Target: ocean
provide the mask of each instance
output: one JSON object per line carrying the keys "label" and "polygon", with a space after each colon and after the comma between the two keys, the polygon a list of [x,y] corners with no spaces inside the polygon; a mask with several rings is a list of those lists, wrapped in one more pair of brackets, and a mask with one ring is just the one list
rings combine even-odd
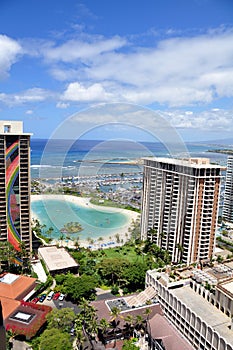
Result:
{"label": "ocean", "polygon": [[[31,176],[33,179],[40,178],[52,183],[65,178],[84,178],[88,182],[97,177],[114,180],[114,176],[119,179],[119,175],[123,174],[127,179],[142,179],[142,163],[138,162],[142,157],[154,156],[169,157],[169,153],[162,143],[146,143],[114,141],[108,141],[78,140],[71,145],[70,140],[53,140],[47,148],[47,140],[31,139]],[[45,232],[49,227],[53,228],[52,238],[58,240],[61,235],[61,229],[68,222],[78,222],[82,224],[83,230],[69,237],[65,235],[67,241],[74,239],[78,237],[82,240],[89,238],[96,240],[100,237],[114,236],[125,224],[126,216],[122,213],[114,213],[95,211],[75,205],[69,205],[65,202],[60,200],[32,201],[32,210],[41,223],[46,225]],[[218,145],[213,145],[192,143],[188,143],[186,146],[191,157],[206,157],[210,158],[212,162],[225,166],[227,161],[227,155],[207,151],[222,148]],[[102,191],[109,191],[108,186],[103,186]],[[110,188],[114,190],[114,187],[111,182]],[[127,188],[127,184],[122,187]]]}
{"label": "ocean", "polygon": [[[142,165],[135,161],[147,156],[169,157],[170,155],[168,151],[164,145],[158,142],[150,142],[112,141],[80,140],[73,142],[66,140],[56,140],[50,141],[49,146],[46,146],[48,140],[44,139],[31,139],[31,178],[59,179],[63,177],[94,177],[98,174],[136,174],[142,172]],[[227,154],[207,152],[211,150],[223,148],[227,146],[200,143],[186,143],[187,149],[191,157],[208,157],[213,162],[225,166],[227,161]],[[179,154],[176,156],[184,156]]]}

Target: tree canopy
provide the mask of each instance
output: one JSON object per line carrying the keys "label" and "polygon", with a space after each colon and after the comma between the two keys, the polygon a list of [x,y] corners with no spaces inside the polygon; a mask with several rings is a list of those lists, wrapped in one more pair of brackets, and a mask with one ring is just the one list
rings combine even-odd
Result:
{"label": "tree canopy", "polygon": [[74,312],[71,308],[66,308],[58,309],[54,308],[46,317],[48,324],[48,329],[56,328],[62,331],[63,332],[69,332],[72,327],[73,324],[76,316]]}
{"label": "tree canopy", "polygon": [[72,350],[73,348],[70,338],[70,335],[67,333],[65,333],[56,328],[52,328],[44,331],[40,337],[39,348],[41,350]]}
{"label": "tree canopy", "polygon": [[69,298],[75,301],[79,301],[83,298],[87,299],[91,299],[93,295],[94,293],[95,295],[95,289],[97,285],[97,283],[96,279],[92,276],[85,275],[85,274],[79,277],[77,277],[71,274],[66,274],[68,275],[64,275],[56,276],[57,285],[60,282],[62,282],[62,292],[64,292],[68,297]]}

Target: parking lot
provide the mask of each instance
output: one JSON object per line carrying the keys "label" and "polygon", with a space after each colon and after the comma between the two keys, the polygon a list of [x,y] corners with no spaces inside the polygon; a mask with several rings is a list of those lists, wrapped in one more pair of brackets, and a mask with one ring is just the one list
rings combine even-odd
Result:
{"label": "parking lot", "polygon": [[[59,300],[59,298],[60,294],[57,298],[54,293],[55,299],[51,298],[53,299],[49,300],[47,299],[48,295],[45,295],[45,297],[43,301],[37,301],[38,304],[42,304],[47,305],[53,308],[72,308],[76,314],[77,313],[78,313],[80,309],[78,308],[77,304],[72,303],[71,301],[67,301],[64,296],[63,300]],[[36,299],[35,297],[34,299]]]}

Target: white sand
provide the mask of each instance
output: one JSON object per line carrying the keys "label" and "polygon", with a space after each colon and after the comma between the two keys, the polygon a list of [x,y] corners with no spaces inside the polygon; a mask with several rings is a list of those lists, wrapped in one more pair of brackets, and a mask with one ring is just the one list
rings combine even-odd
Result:
{"label": "white sand", "polygon": [[[136,220],[140,218],[140,214],[136,212],[129,210],[119,208],[100,206],[94,205],[90,202],[90,198],[86,198],[69,195],[56,195],[51,194],[47,195],[31,195],[31,202],[41,200],[53,199],[56,200],[64,200],[68,202],[76,204],[79,206],[93,208],[100,211],[106,211],[111,213],[117,212],[121,213],[127,217],[127,224],[119,228],[116,229],[114,233],[112,228],[111,234],[105,236],[99,235],[104,239],[100,241],[96,240],[95,239],[94,244],[91,244],[92,249],[99,249],[101,245],[105,244],[110,247],[120,245],[123,243],[117,244],[116,242],[115,235],[118,234],[121,241],[125,242],[127,239],[126,235],[130,226],[131,226],[132,220]],[[58,241],[54,240],[50,243],[54,244],[58,244],[57,243],[61,246],[66,246],[73,247],[75,243],[71,240],[67,241]],[[86,247],[90,246],[90,244],[87,240],[79,239],[79,245]],[[32,218],[38,219],[36,213],[32,211]],[[116,243],[113,245],[108,245],[109,241],[113,241]]]}

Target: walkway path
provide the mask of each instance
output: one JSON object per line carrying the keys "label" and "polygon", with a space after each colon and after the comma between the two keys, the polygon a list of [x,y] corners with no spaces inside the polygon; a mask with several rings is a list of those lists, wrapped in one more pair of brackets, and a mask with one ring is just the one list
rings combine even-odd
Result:
{"label": "walkway path", "polygon": [[47,278],[46,274],[42,265],[40,261],[36,261],[38,262],[33,262],[32,265],[33,270],[37,275],[39,280],[44,283],[46,282]]}

